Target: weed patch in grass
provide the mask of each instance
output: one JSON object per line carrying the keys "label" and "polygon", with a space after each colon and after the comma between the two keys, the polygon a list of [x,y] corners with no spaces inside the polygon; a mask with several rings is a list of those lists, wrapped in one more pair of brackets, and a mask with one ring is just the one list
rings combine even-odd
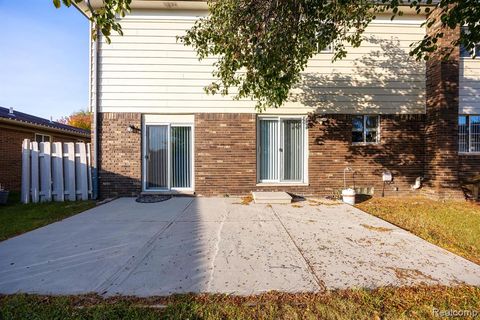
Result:
{"label": "weed patch in grass", "polygon": [[394,230],[390,228],[389,228],[373,226],[365,224],[361,224],[361,226],[365,228],[373,231],[384,232],[390,232]]}

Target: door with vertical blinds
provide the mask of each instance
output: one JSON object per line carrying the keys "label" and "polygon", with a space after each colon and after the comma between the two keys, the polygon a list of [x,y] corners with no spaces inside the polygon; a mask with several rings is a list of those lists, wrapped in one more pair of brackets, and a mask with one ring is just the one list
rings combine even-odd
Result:
{"label": "door with vertical blinds", "polygon": [[305,124],[303,119],[277,118],[260,118],[258,132],[258,180],[265,183],[272,182],[304,182],[305,134]]}
{"label": "door with vertical blinds", "polygon": [[146,132],[145,169],[145,189],[150,191],[155,190],[179,189],[192,187],[192,126],[168,125],[146,125]]}
{"label": "door with vertical blinds", "polygon": [[169,128],[165,125],[146,126],[146,137],[147,151],[145,156],[146,162],[146,189],[167,189],[169,184],[168,169],[168,156]]}
{"label": "door with vertical blinds", "polygon": [[181,126],[171,127],[171,173],[171,188],[191,188],[191,182],[191,127]]}

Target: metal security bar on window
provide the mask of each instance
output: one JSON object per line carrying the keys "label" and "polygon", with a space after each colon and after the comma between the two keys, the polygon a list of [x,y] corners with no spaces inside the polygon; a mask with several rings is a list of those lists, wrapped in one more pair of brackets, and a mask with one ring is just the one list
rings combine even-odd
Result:
{"label": "metal security bar on window", "polygon": [[470,152],[480,152],[480,116],[469,116],[470,128]]}
{"label": "metal security bar on window", "polygon": [[459,152],[468,152],[469,150],[469,132],[468,117],[466,116],[459,116],[458,126],[459,134]]}
{"label": "metal security bar on window", "polygon": [[461,115],[458,119],[458,136],[459,152],[480,152],[480,115]]}

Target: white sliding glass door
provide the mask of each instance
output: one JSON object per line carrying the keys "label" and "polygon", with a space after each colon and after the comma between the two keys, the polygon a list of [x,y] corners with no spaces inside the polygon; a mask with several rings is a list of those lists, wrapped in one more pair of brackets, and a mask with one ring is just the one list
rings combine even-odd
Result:
{"label": "white sliding glass door", "polygon": [[146,189],[167,189],[169,185],[169,170],[168,166],[169,150],[168,146],[169,144],[169,127],[166,125],[150,125],[146,127],[146,143],[147,145],[145,158],[146,172]]}
{"label": "white sliding glass door", "polygon": [[304,165],[304,129],[302,120],[284,119],[286,120],[281,120],[281,132],[282,146],[280,154],[281,154],[283,158],[281,162],[283,164],[281,172],[282,174],[281,179],[284,181],[294,181],[301,182],[303,181]]}
{"label": "white sliding glass door", "polygon": [[288,182],[299,183],[305,182],[305,122],[303,118],[259,118],[258,125],[258,139],[257,137],[258,163],[258,180],[262,183]]}
{"label": "white sliding glass door", "polygon": [[278,181],[280,176],[279,167],[279,162],[280,156],[279,152],[280,148],[279,129],[279,121],[270,119],[261,119],[259,122],[259,138],[257,143],[259,144],[259,163],[260,161],[259,170],[259,180],[264,182],[273,181]]}
{"label": "white sliding glass door", "polygon": [[145,125],[144,164],[144,189],[148,191],[176,189],[192,189],[192,126],[185,125],[161,124],[159,125]]}
{"label": "white sliding glass door", "polygon": [[171,188],[191,188],[191,167],[192,163],[191,144],[191,127],[185,126],[171,126],[171,144],[170,142],[171,149],[170,155],[171,165]]}

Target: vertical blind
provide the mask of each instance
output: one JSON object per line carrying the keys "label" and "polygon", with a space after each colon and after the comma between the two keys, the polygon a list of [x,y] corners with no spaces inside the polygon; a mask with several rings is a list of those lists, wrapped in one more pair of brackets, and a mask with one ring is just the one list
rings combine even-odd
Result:
{"label": "vertical blind", "polygon": [[303,151],[303,130],[301,120],[282,120],[283,130],[283,176],[283,180],[288,181],[301,181],[303,174],[303,160],[304,156]]}
{"label": "vertical blind", "polygon": [[171,187],[176,188],[187,188],[191,186],[190,182],[191,180],[191,127],[171,127],[171,171],[172,183]]}
{"label": "vertical blind", "polygon": [[161,126],[147,126],[147,172],[146,187],[152,189],[168,188],[168,126],[165,125]]}
{"label": "vertical blind", "polygon": [[260,180],[267,181],[274,181],[279,179],[279,141],[279,136],[278,132],[279,128],[279,124],[277,120],[261,120],[260,123]]}
{"label": "vertical blind", "polygon": [[147,131],[146,178],[146,189],[153,189],[182,188],[187,188],[191,187],[192,174],[191,170],[192,160],[192,153],[191,149],[192,137],[192,131],[190,126],[174,126],[170,127],[166,125],[150,125],[146,127]]}
{"label": "vertical blind", "polygon": [[271,181],[287,181],[300,182],[303,180],[304,162],[304,130],[302,120],[296,119],[260,119],[259,124],[259,180],[264,182]]}

